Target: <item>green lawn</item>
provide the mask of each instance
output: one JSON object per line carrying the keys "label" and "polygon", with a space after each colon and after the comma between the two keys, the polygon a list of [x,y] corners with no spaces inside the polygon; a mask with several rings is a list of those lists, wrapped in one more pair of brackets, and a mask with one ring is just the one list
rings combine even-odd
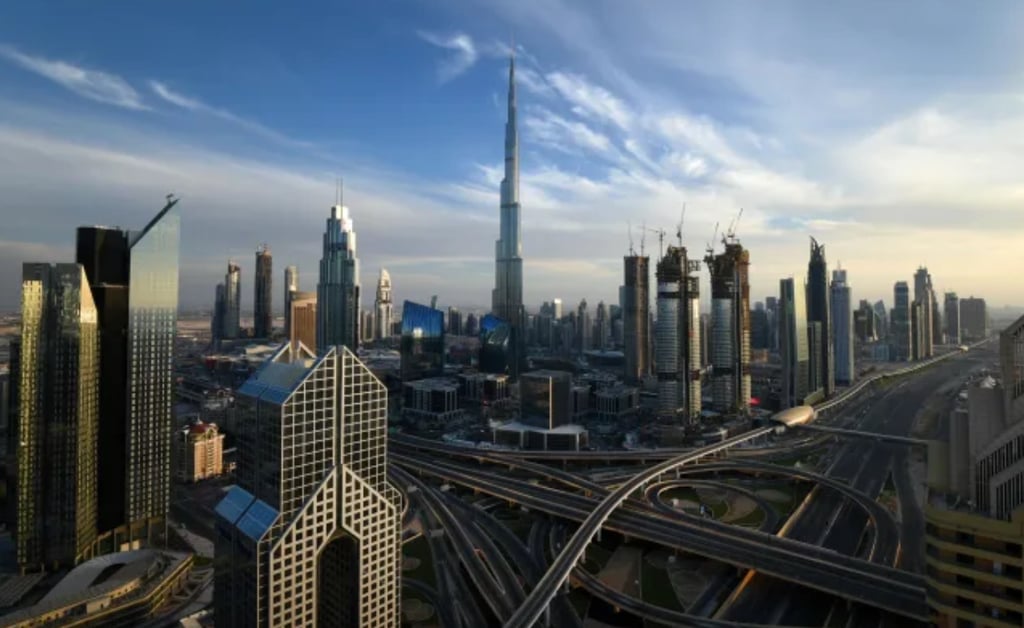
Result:
{"label": "green lawn", "polygon": [[765,512],[759,508],[757,508],[744,516],[730,522],[731,524],[751,527],[756,528],[762,525],[765,519]]}

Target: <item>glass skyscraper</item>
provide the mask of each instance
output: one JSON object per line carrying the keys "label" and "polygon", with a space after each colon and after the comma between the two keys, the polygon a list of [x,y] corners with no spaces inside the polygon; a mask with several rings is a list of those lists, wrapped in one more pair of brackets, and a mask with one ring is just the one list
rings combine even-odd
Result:
{"label": "glass skyscraper", "polygon": [[240,308],[241,304],[240,285],[240,267],[233,261],[229,261],[225,278],[225,287],[224,310],[222,338],[233,339],[240,337]]}
{"label": "glass skyscraper", "polygon": [[812,356],[811,363],[816,366],[812,369],[810,386],[812,390],[822,389],[826,396],[832,395],[835,385],[834,346],[834,331],[831,325],[831,297],[828,284],[828,275],[824,244],[820,245],[815,239],[810,238],[810,258],[808,266],[806,303],[808,323],[820,323],[820,341],[815,343],[818,350],[816,355]]}
{"label": "glass skyscraper", "polygon": [[810,391],[810,363],[808,326],[806,318],[805,293],[804,286],[798,286],[792,278],[780,280],[779,309],[779,334],[782,365],[782,387],[780,395],[780,404],[783,409],[803,404]]}
{"label": "glass skyscraper", "polygon": [[338,204],[332,207],[323,238],[323,255],[320,263],[317,302],[317,346],[322,348],[337,345],[344,345],[355,351],[359,345],[359,302],[360,298],[359,263],[356,254],[356,236],[348,208],[342,205],[339,197]]}
{"label": "glass skyscraper", "polygon": [[256,250],[256,258],[254,282],[254,338],[270,338],[272,331],[272,257],[269,246],[264,243]]}
{"label": "glass skyscraper", "polygon": [[177,317],[180,219],[176,200],[172,200],[140,231],[135,232],[99,227],[79,227],[77,235],[77,260],[85,269],[97,305],[100,334],[100,415],[98,444],[99,526],[101,534],[109,533],[107,549],[119,549],[141,541],[153,541],[163,534],[169,503],[173,389],[172,366]]}
{"label": "glass skyscraper", "polygon": [[443,311],[409,301],[404,301],[402,311],[402,328],[400,348],[401,356],[401,378],[403,382],[443,375],[445,360],[445,339],[444,318]]}
{"label": "glass skyscraper", "polygon": [[479,330],[481,343],[479,355],[479,370],[486,373],[508,374],[510,369],[511,353],[511,329],[507,322],[491,314],[487,314],[480,319]]}
{"label": "glass skyscraper", "polygon": [[286,344],[237,391],[241,430],[238,437],[237,483],[216,507],[215,617],[218,628],[289,626],[400,626],[401,494],[387,482],[387,390],[346,347],[326,347],[319,357]]}
{"label": "glass skyscraper", "polygon": [[23,266],[21,337],[12,343],[11,367],[14,409],[8,429],[8,452],[17,467],[9,472],[8,498],[13,505],[13,530],[17,565],[23,572],[71,566],[92,554],[97,536],[97,433],[99,417],[100,340],[97,309],[83,268],[77,264],[31,264]]}

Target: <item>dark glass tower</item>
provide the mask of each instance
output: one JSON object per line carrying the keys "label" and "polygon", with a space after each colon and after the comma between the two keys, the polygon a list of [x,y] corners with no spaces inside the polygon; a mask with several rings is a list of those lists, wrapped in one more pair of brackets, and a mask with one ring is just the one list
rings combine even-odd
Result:
{"label": "dark glass tower", "polygon": [[97,426],[100,414],[99,399],[100,349],[96,307],[82,267],[77,264],[25,264],[23,268],[21,337],[12,345],[12,381],[16,401],[8,433],[8,453],[15,462],[8,498],[13,501],[13,528],[17,563],[23,572],[73,565],[92,554],[97,535]]}
{"label": "dark glass tower", "polygon": [[809,338],[804,299],[806,291],[792,279],[780,279],[780,291],[778,304],[779,318],[779,338],[782,363],[782,389],[780,393],[780,401],[783,408],[791,407],[802,404],[810,391],[809,382],[810,359],[809,352]]}
{"label": "dark glass tower", "polygon": [[180,218],[176,200],[172,200],[138,233],[103,227],[80,227],[77,232],[76,259],[84,268],[96,302],[100,332],[99,421],[98,439],[99,533],[107,534],[105,548],[116,549],[137,541],[152,542],[163,533],[169,504],[173,388],[172,367],[178,299],[179,238]]}
{"label": "dark glass tower", "polygon": [[812,236],[810,243],[810,257],[807,280],[807,323],[820,323],[821,335],[820,341],[817,345],[818,355],[810,361],[817,366],[811,374],[811,390],[822,389],[826,396],[833,394],[835,386],[833,349],[834,335],[831,323],[831,309],[828,272],[824,246],[819,244]]}
{"label": "dark glass tower", "polygon": [[401,377],[403,382],[443,375],[445,346],[444,316],[442,311],[410,301],[405,301],[402,310],[402,328],[400,349],[401,355]]}
{"label": "dark glass tower", "polygon": [[269,246],[264,243],[256,250],[256,259],[254,283],[254,338],[270,338],[272,331],[272,257]]}
{"label": "dark glass tower", "polygon": [[636,255],[631,250],[629,255],[624,257],[624,284],[621,291],[623,318],[623,340],[625,359],[625,380],[634,384],[651,372],[650,338],[649,283],[649,257]]}

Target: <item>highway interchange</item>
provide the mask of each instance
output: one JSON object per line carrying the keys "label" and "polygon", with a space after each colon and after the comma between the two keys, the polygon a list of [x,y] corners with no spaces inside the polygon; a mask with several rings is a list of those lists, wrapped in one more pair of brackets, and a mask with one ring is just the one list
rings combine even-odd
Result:
{"label": "highway interchange", "polygon": [[[572,586],[648,625],[906,626],[922,623],[926,617],[919,542],[924,526],[912,473],[915,418],[938,392],[994,360],[988,346],[953,356],[912,374],[858,387],[842,403],[819,406],[821,424],[893,437],[897,440],[790,430],[785,436],[774,436],[772,426],[757,428],[714,446],[696,449],[561,453],[516,452],[476,449],[395,434],[390,442],[392,479],[405,492],[429,542],[438,584],[436,590],[413,584],[409,589],[436,606],[442,626],[579,626],[581,619],[567,595]],[[588,545],[605,534],[725,564],[700,601],[684,612],[664,608],[611,588],[583,567]],[[731,490],[748,495],[765,514],[761,526],[747,527],[682,513],[658,497],[672,487],[723,488],[727,481]],[[809,487],[805,497],[788,517],[765,508],[764,500],[743,485],[772,477]],[[533,522],[524,540],[488,510],[512,508],[528,512]],[[814,469],[771,463],[772,459],[812,454],[823,461]],[[884,490],[898,498],[898,517],[877,500]],[[459,497],[476,493],[474,504]]]}

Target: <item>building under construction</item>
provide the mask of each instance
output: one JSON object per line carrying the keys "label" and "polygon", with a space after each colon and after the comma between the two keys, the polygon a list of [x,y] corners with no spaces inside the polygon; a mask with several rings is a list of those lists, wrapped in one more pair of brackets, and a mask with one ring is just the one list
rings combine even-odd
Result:
{"label": "building under construction", "polygon": [[656,267],[657,287],[657,315],[655,335],[655,362],[658,386],[658,414],[662,417],[679,418],[689,427],[699,419],[701,408],[700,312],[699,303],[699,277],[690,273],[699,270],[699,262],[688,260],[686,247],[670,245]]}
{"label": "building under construction", "polygon": [[716,412],[745,415],[749,413],[751,389],[750,358],[749,252],[742,247],[731,228],[722,240],[725,250],[717,255],[709,246],[705,260],[710,273],[712,294],[710,359],[712,367],[712,406]]}
{"label": "building under construction", "polygon": [[649,257],[635,254],[631,247],[630,254],[624,257],[624,284],[621,291],[621,305],[623,313],[623,344],[625,360],[625,371],[624,376],[627,382],[635,383],[650,373],[650,323],[649,300]]}

